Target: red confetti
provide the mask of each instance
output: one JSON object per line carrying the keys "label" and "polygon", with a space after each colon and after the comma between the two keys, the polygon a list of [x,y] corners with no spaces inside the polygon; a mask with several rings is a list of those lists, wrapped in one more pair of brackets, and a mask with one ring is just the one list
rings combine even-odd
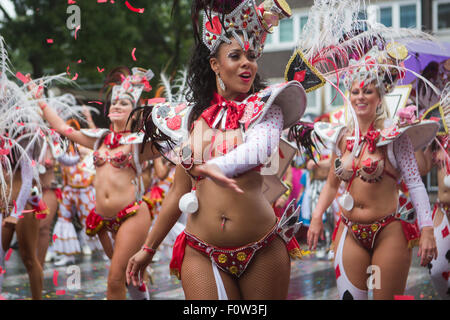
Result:
{"label": "red confetti", "polygon": [[104,68],[100,69],[97,65],[98,72],[100,73],[104,71]]}
{"label": "red confetti", "polygon": [[125,3],[125,4],[129,10],[134,11],[132,12],[143,13],[145,9],[143,8],[135,8],[132,6],[131,5],[127,0]]}
{"label": "red confetti", "polygon": [[135,53],[136,49],[135,47],[134,49],[133,49],[131,54],[134,61],[136,61]]}
{"label": "red confetti", "polygon": [[48,39],[46,40],[48,44],[52,44],[54,42],[53,39]]}
{"label": "red confetti", "polygon": [[81,63],[82,61],[82,59],[79,59],[77,62],[77,63]]}
{"label": "red confetti", "polygon": [[56,290],[55,294],[58,295],[64,295],[65,294],[65,290]]}
{"label": "red confetti", "polygon": [[70,0],[68,0],[68,4],[76,4],[76,1]]}
{"label": "red confetti", "polygon": [[5,257],[5,261],[8,261],[9,260],[12,253],[12,248],[9,248],[9,249],[6,254]]}
{"label": "red confetti", "polygon": [[77,38],[77,33],[80,28],[80,26],[77,26],[75,30],[74,37],[76,41]]}
{"label": "red confetti", "polygon": [[24,218],[24,216],[22,215],[20,215],[19,218],[20,219]]}
{"label": "red confetti", "polygon": [[15,213],[17,213],[17,205],[15,201],[16,200],[13,200],[14,210]]}
{"label": "red confetti", "polygon": [[54,286],[55,286],[59,285],[57,284],[57,280],[59,272],[56,270],[54,270],[53,275],[53,282]]}
{"label": "red confetti", "polygon": [[6,270],[4,269],[0,266],[0,274],[2,274],[6,273]]}
{"label": "red confetti", "polygon": [[16,75],[17,78],[21,81],[26,84],[26,82],[27,84],[30,80],[21,73],[19,72],[17,72]]}
{"label": "red confetti", "polygon": [[90,101],[87,103],[93,103],[100,104],[104,104],[102,102],[96,101]]}
{"label": "red confetti", "polygon": [[53,240],[54,243],[57,238],[58,238],[56,234],[54,234],[52,238]]}
{"label": "red confetti", "polygon": [[74,77],[72,79],[73,81],[77,80],[78,76],[78,73],[76,73]]}

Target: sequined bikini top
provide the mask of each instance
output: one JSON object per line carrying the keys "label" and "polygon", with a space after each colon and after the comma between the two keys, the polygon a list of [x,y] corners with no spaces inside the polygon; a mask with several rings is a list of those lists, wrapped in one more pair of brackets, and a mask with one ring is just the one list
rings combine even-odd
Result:
{"label": "sequined bikini top", "polygon": [[93,154],[93,162],[96,168],[104,165],[107,162],[111,164],[114,167],[119,169],[131,167],[132,168],[136,171],[132,164],[133,153],[131,152],[125,154],[121,151],[117,152],[113,156],[109,155],[103,156],[97,151],[96,150]]}
{"label": "sequined bikini top", "polygon": [[[341,158],[339,157],[335,159],[335,175],[341,180],[345,182],[349,182],[358,176],[362,180],[369,183],[374,183],[380,181],[385,173],[396,181],[397,179],[394,175],[385,169],[385,164],[386,154],[383,148],[383,158],[375,160],[370,157],[362,161],[360,161],[367,148],[371,154],[376,151],[376,144],[377,134],[373,134],[374,130],[365,136],[363,136],[358,147],[361,149],[357,151],[355,155],[359,159],[358,164],[355,159],[352,160],[352,169],[344,168]],[[347,150],[352,151],[353,149],[353,144],[351,140],[347,140]]]}
{"label": "sequined bikini top", "polygon": [[340,158],[335,158],[335,173],[338,178],[346,182],[349,182],[353,176],[361,178],[363,181],[367,182],[372,183],[380,181],[385,173],[391,177],[396,180],[395,176],[390,173],[391,172],[386,171],[384,167],[385,163],[384,159],[374,160],[370,158],[362,161],[362,166],[358,168],[352,165],[353,169],[348,169],[344,168],[342,162]]}

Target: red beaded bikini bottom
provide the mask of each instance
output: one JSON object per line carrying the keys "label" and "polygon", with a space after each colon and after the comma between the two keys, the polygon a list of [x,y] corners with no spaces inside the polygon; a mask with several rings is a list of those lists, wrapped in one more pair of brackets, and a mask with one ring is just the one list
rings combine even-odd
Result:
{"label": "red beaded bikini bottom", "polygon": [[86,219],[86,234],[90,236],[94,236],[96,234],[105,226],[108,230],[112,232],[117,232],[120,226],[126,219],[135,214],[136,214],[139,208],[142,201],[136,201],[125,207],[125,208],[118,212],[115,218],[106,218],[101,216],[96,213],[96,208],[94,207],[89,214]]}

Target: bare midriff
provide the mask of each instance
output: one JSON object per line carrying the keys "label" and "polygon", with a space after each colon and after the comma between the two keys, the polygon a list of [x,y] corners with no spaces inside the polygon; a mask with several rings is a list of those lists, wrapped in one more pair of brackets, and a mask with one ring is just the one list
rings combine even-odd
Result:
{"label": "bare midriff", "polygon": [[[276,217],[273,209],[263,194],[263,178],[260,173],[254,170],[250,170],[234,178],[244,193],[238,193],[233,190],[222,187],[209,179],[203,179],[197,182],[196,193],[199,203],[199,208],[197,212],[189,215],[185,230],[212,245],[220,247],[240,247],[259,240],[267,234],[276,223]],[[213,151],[217,145],[222,145],[224,139],[238,145],[242,143],[242,135],[236,131],[223,133],[213,129],[213,134],[205,134],[205,130],[211,130],[202,119],[196,122],[196,128],[190,135],[195,134],[198,122],[202,122],[203,142],[203,153],[208,155],[212,136],[214,136]],[[197,145],[194,141],[202,141],[194,138],[193,149]],[[213,152],[210,154],[214,157],[217,153]],[[196,134],[202,134],[198,130]],[[238,135],[238,139],[233,138]]]}
{"label": "bare midriff", "polygon": [[[96,213],[105,218],[111,218],[116,217],[117,213],[136,200],[136,187],[132,182],[136,177],[136,173],[133,168],[129,167],[123,168],[117,168],[106,162],[105,164],[96,168],[96,173],[94,181],[96,196]],[[120,146],[112,150],[103,145],[97,150],[103,157],[107,152],[111,155],[121,151],[125,153],[131,152],[131,145]]]}
{"label": "bare midriff", "polygon": [[[396,181],[386,174],[385,173],[380,181],[370,183],[366,182],[359,178],[354,178],[351,184],[349,191],[354,201],[353,209],[349,211],[341,208],[345,217],[354,222],[365,224],[368,224],[381,219],[396,212],[399,194],[398,193],[398,187]],[[361,159],[360,163],[369,157],[378,159],[382,157],[380,148],[377,148],[374,154],[366,155]],[[386,158],[385,161],[385,169],[392,173],[397,172]],[[345,157],[341,160],[345,163]]]}

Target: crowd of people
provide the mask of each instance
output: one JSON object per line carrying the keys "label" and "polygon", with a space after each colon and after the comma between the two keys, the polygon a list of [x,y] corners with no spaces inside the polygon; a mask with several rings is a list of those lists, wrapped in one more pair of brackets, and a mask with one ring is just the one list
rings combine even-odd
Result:
{"label": "crowd of people", "polygon": [[[96,127],[90,112],[98,112],[63,96],[53,97],[46,91],[59,76],[36,78],[11,73],[3,43],[0,79],[1,240],[0,266],[4,272],[6,255],[15,232],[21,257],[27,270],[33,299],[42,299],[43,267],[54,258],[56,267],[76,263],[75,256],[99,251],[109,263],[106,299],[126,299],[127,291],[132,300],[150,299],[148,284],[149,266],[161,245],[172,248],[169,272],[180,279],[186,299],[286,299],[291,275],[291,259],[305,259],[305,250],[333,262],[339,299],[367,299],[371,289],[374,299],[391,299],[404,293],[414,246],[418,246],[420,265],[429,269],[433,284],[441,299],[449,299],[449,249],[450,163],[446,117],[450,105],[449,64],[443,61],[432,76],[417,74],[419,84],[402,111],[391,115],[387,98],[408,70],[403,66],[409,52],[399,40],[425,39],[436,41],[423,32],[389,28],[360,19],[360,1],[315,1],[293,56],[286,63],[285,82],[270,85],[258,75],[258,58],[262,55],[266,37],[284,19],[290,19],[292,12],[286,0],[266,0],[257,7],[255,0],[193,1],[191,14],[195,45],[187,72],[182,74],[174,93],[169,81],[164,81],[164,98],[144,99],[151,91],[152,69],[117,67],[110,71],[104,80],[106,128]],[[307,94],[327,83],[331,84],[345,101],[345,122],[335,123],[327,113],[314,119],[306,117]],[[421,179],[435,166],[438,172],[438,199],[432,210],[428,193]],[[372,265],[380,269],[381,279],[375,287],[368,287],[367,271]],[[335,82],[343,81],[347,92],[340,91]],[[3,278],[9,274],[0,271],[0,291]]]}

